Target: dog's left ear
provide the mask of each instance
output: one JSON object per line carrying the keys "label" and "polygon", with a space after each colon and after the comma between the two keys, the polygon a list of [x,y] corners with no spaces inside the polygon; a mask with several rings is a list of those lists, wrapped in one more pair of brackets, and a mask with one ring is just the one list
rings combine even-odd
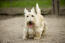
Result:
{"label": "dog's left ear", "polygon": [[36,3],[36,10],[37,14],[41,14],[41,11],[39,7],[38,3]]}
{"label": "dog's left ear", "polygon": [[36,13],[35,12],[34,6],[31,10],[32,13]]}

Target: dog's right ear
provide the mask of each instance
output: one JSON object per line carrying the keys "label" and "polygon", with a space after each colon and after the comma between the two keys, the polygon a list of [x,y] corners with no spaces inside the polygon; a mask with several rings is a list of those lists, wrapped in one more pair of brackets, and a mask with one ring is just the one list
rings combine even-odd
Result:
{"label": "dog's right ear", "polygon": [[25,7],[24,12],[26,15],[28,12],[28,11]]}

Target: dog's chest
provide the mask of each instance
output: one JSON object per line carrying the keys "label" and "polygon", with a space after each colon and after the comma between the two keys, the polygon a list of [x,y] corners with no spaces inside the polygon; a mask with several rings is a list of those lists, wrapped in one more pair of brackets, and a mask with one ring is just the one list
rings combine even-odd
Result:
{"label": "dog's chest", "polygon": [[28,30],[28,34],[34,34],[34,30],[30,28]]}

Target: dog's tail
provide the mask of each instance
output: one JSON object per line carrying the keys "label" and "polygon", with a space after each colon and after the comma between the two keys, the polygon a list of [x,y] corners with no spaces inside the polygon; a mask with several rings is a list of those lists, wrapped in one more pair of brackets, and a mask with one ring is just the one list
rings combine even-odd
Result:
{"label": "dog's tail", "polygon": [[39,7],[38,3],[36,3],[36,10],[37,14],[41,14],[41,11]]}

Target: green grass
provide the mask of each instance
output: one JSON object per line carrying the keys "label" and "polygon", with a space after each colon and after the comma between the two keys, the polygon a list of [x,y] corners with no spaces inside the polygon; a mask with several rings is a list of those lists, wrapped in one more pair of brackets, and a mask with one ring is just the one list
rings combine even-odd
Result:
{"label": "green grass", "polygon": [[65,0],[60,0],[60,4],[61,6],[65,6]]}
{"label": "green grass", "polygon": [[10,7],[10,2],[0,2],[0,7]]}
{"label": "green grass", "polygon": [[[40,0],[25,0],[21,1],[11,1],[13,2],[7,1],[0,1],[0,8],[3,7],[3,8],[14,7],[18,7],[22,8],[27,7],[32,7],[36,5],[36,3],[38,3],[40,7],[44,8],[48,8],[52,6],[52,0],[42,0],[44,1]],[[63,6],[65,5],[65,4],[64,0],[60,0],[60,5]]]}
{"label": "green grass", "polygon": [[23,0],[25,1],[14,1],[10,2],[8,1],[2,2],[0,3],[0,7],[22,7],[20,8],[28,7],[32,7],[36,5],[36,3],[38,3],[40,7],[50,7],[51,5],[51,1],[49,0],[45,0],[47,1],[43,0],[45,1],[39,0],[41,1],[37,0],[31,1],[27,1]]}
{"label": "green grass", "polygon": [[[16,2],[14,3],[13,1],[12,7],[32,7],[36,5],[37,2],[41,7],[47,7],[52,5],[47,2],[41,1],[36,1],[38,2],[34,1],[24,1],[26,2],[23,1],[21,2]],[[15,5],[15,3],[16,3],[16,4]]]}

